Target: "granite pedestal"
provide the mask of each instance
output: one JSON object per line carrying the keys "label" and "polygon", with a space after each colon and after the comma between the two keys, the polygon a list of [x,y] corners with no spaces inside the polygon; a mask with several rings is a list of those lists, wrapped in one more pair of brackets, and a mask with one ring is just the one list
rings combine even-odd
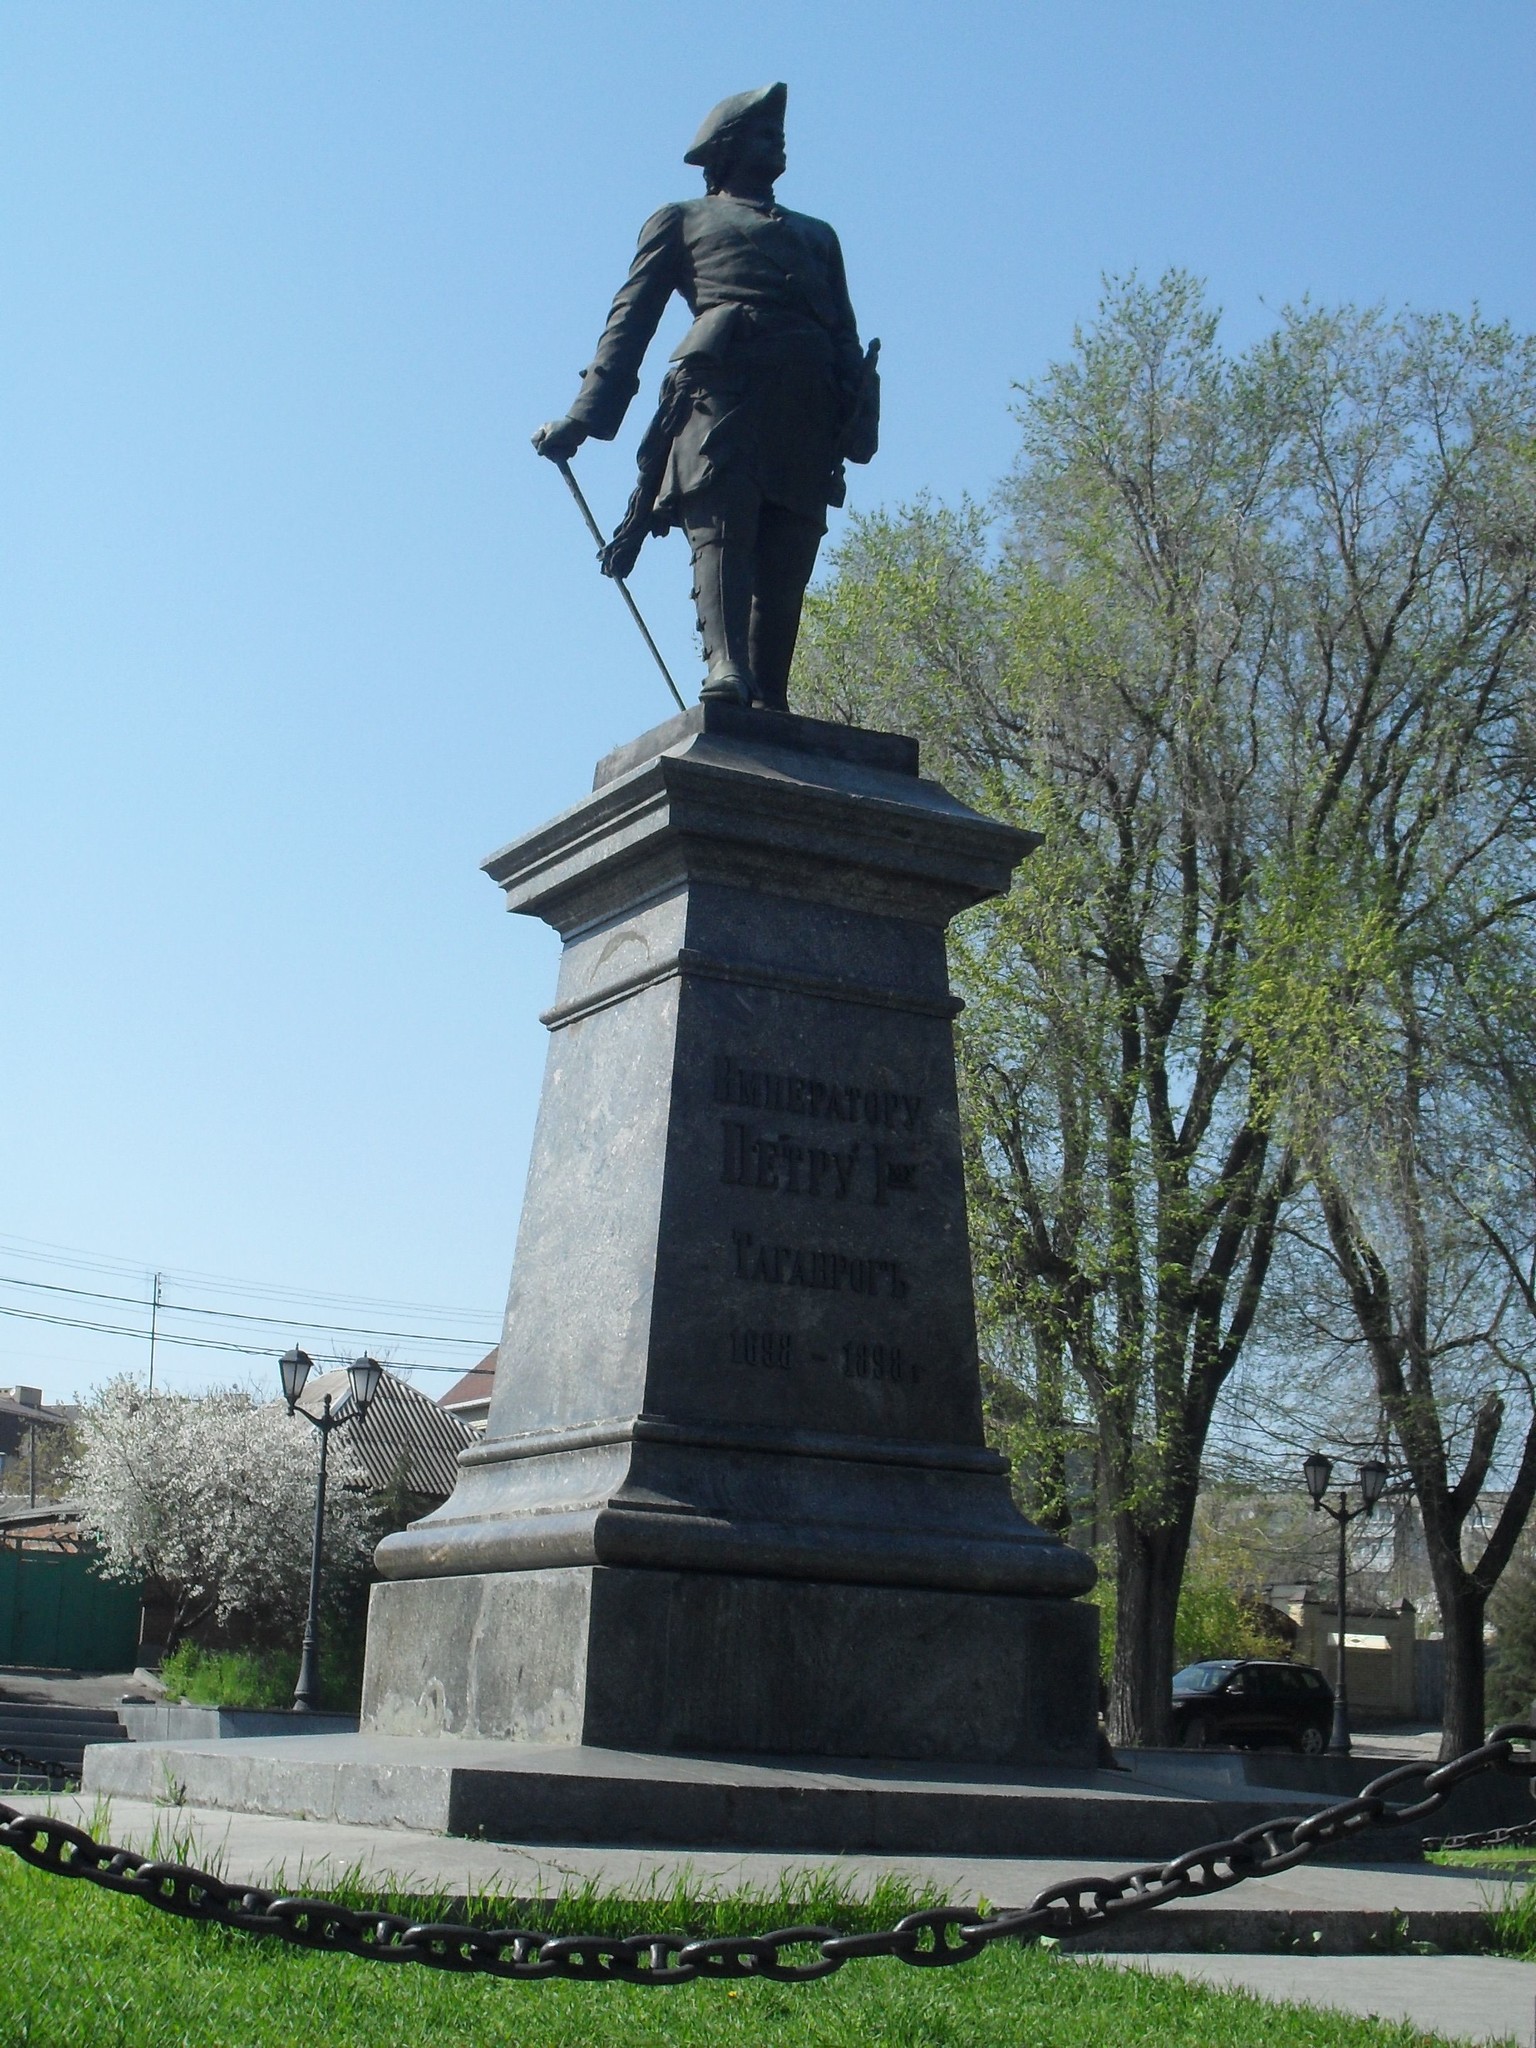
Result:
{"label": "granite pedestal", "polygon": [[944,931],[957,912],[1004,890],[1031,837],[976,814],[920,775],[913,741],[776,714],[703,704],[600,763],[592,795],[486,863],[513,910],[548,920],[564,938],[547,1067],[488,1427],[444,1507],[380,1546],[364,1694],[364,1728],[632,1748],[1085,1766],[1095,1757],[1095,1614],[1073,1598],[1092,1584],[1092,1563],[1027,1521],[1012,1502],[1006,1465],[983,1441]]}

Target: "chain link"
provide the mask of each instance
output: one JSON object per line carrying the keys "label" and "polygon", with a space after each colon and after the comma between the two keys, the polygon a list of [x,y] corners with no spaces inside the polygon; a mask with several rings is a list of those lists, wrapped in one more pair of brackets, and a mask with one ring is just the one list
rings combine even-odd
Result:
{"label": "chain link", "polygon": [[[1204,1897],[1285,1869],[1373,1829],[1412,1824],[1441,1808],[1457,1784],[1488,1769],[1536,1776],[1536,1752],[1518,1757],[1515,1745],[1536,1743],[1536,1726],[1513,1723],[1495,1729],[1486,1743],[1440,1765],[1412,1763],[1391,1769],[1350,1798],[1305,1816],[1277,1816],[1218,1841],[1112,1876],[1088,1875],[1045,1889],[1025,1910],[980,1916],[948,1906],[912,1912],[887,1931],[848,1935],[826,1926],[794,1926],[756,1935],[685,1936],[677,1932],[550,1936],[537,1930],[412,1921],[402,1914],[361,1910],[333,1900],[282,1895],[261,1887],[235,1885],[190,1865],[140,1857],[50,1815],[28,1815],[0,1802],[0,1846],[36,1868],[139,1898],[160,1911],[332,1953],[519,1980],[562,1978],[667,1985],[702,1979],[801,1982],[826,1977],[855,1960],[884,1956],[916,1968],[944,1968],[969,1961],[997,1941],[1080,1935],[1184,1897]],[[1390,1795],[1415,1780],[1423,1787],[1419,1798],[1395,1805]],[[1503,1838],[1531,1832],[1495,1830]]]}
{"label": "chain link", "polygon": [[0,1771],[21,1775],[38,1776],[62,1782],[73,1781],[78,1775],[73,1767],[56,1759],[52,1760],[34,1758],[12,1748],[0,1746]]}
{"label": "chain link", "polygon": [[1536,1819],[1530,1822],[1477,1832],[1465,1833],[1441,1837],[1425,1837],[1423,1845],[1426,1851],[1465,1850],[1536,1845]]}

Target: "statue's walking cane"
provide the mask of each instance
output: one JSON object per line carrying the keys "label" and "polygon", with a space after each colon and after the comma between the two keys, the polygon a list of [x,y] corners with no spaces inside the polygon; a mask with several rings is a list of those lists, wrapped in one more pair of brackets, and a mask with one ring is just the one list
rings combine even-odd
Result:
{"label": "statue's walking cane", "polygon": [[[679,710],[685,711],[686,707],[667,666],[623,578],[612,578],[660,671]],[[601,551],[606,545],[605,537],[598,526],[567,459],[558,459],[556,465],[570,490],[593,539]]]}

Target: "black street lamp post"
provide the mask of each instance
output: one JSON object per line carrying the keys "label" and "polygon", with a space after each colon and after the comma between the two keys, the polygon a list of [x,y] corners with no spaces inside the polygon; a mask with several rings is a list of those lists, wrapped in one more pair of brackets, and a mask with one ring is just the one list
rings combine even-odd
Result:
{"label": "black street lamp post", "polygon": [[1363,1505],[1351,1508],[1346,1490],[1340,1489],[1336,1507],[1326,1500],[1334,1462],[1321,1452],[1314,1452],[1303,1462],[1304,1477],[1314,1510],[1322,1510],[1336,1522],[1338,1530],[1337,1585],[1337,1665],[1332,1728],[1326,1754],[1348,1757],[1351,1747],[1346,1681],[1346,1533],[1349,1524],[1362,1515],[1371,1515],[1389,1479],[1388,1467],[1378,1459],[1369,1459],[1357,1469]]}
{"label": "black street lamp post", "polygon": [[302,1414],[320,1433],[320,1449],[307,1612],[298,1678],[294,1696],[294,1712],[318,1711],[320,1704],[318,1624],[327,1477],[329,1436],[333,1431],[354,1421],[361,1424],[383,1376],[383,1366],[366,1354],[347,1367],[351,1395],[333,1415],[330,1394],[324,1395],[319,1416],[297,1405],[314,1363],[304,1351],[294,1348],[279,1360],[280,1380],[289,1415]]}

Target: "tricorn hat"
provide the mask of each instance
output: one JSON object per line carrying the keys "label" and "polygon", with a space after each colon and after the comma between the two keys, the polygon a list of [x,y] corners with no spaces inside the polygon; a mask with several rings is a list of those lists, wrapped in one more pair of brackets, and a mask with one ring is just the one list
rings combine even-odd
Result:
{"label": "tricorn hat", "polygon": [[781,82],[730,96],[714,107],[704,121],[683,160],[690,165],[704,165],[717,146],[735,128],[751,115],[761,112],[773,114],[782,124],[787,100],[787,85]]}

